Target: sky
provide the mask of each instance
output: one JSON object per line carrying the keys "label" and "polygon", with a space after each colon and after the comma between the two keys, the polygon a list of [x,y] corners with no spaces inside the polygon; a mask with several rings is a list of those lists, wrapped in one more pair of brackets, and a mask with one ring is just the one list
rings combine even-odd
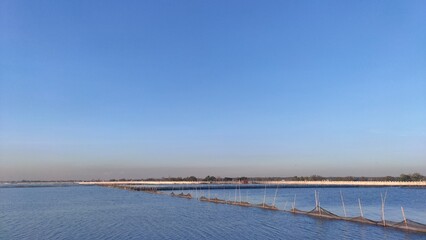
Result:
{"label": "sky", "polygon": [[314,174],[326,176],[383,176],[417,172],[426,175],[426,27],[426,1],[363,0],[343,1],[295,1],[225,0],[214,1],[164,0],[125,1],[65,0],[2,0],[0,4],[0,180],[19,180],[140,178],[178,176],[309,176]]}

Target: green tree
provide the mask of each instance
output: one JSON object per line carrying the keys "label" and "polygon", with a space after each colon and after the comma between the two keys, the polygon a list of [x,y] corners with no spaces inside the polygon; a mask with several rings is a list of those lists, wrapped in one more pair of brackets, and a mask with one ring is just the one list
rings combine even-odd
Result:
{"label": "green tree", "polygon": [[217,180],[216,179],[214,176],[209,176],[208,174],[208,176],[204,178],[204,181],[212,182]]}
{"label": "green tree", "polygon": [[424,178],[425,177],[418,173],[414,173],[412,174],[411,175],[411,180],[414,181],[422,181]]}
{"label": "green tree", "polygon": [[395,181],[395,177],[390,176],[386,176],[385,179],[385,181]]}
{"label": "green tree", "polygon": [[185,179],[188,181],[197,181],[197,178],[195,176],[191,176]]}
{"label": "green tree", "polygon": [[312,175],[310,178],[311,181],[319,181],[324,180],[324,177],[317,175]]}
{"label": "green tree", "polygon": [[399,181],[411,181],[411,176],[406,174],[401,174],[399,178]]}

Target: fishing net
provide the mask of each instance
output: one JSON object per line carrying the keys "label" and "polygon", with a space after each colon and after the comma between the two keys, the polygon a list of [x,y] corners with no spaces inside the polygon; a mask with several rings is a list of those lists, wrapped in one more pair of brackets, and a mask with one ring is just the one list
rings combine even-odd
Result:
{"label": "fishing net", "polygon": [[[330,219],[334,219],[373,225],[386,227],[418,232],[426,233],[426,224],[421,223],[411,220],[407,219],[403,221],[399,222],[391,221],[377,221],[360,216],[354,217],[346,217],[340,216],[319,206],[318,206],[311,210],[307,211],[301,210],[294,207],[290,210],[282,210],[281,211],[294,213],[295,214],[300,214],[317,217]],[[280,210],[273,205],[269,205],[265,203],[257,204],[252,204],[248,202],[240,201],[229,201],[217,198],[209,198],[202,196],[198,199],[201,201],[241,206],[248,207],[254,207],[271,210]],[[132,186],[112,186],[114,187],[123,189],[128,190],[143,191],[153,193],[158,193],[157,188],[138,187]],[[191,199],[192,197],[191,193],[184,194],[183,192],[179,194],[176,194],[172,191],[169,196],[185,198]]]}

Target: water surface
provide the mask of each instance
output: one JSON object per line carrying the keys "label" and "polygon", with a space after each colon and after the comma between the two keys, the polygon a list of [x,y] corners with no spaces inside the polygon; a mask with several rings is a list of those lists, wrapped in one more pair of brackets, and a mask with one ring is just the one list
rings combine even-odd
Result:
{"label": "water surface", "polygon": [[[0,239],[333,239],[425,239],[426,235],[349,222],[320,219],[280,212],[210,203],[159,195],[93,186],[87,187],[69,187],[9,188],[0,188]],[[346,197],[348,209],[356,205],[351,203],[358,195],[363,196],[367,213],[376,214],[377,197],[380,205],[380,191],[388,190],[389,216],[400,200],[406,204],[407,214],[421,221],[425,216],[425,189],[381,188],[344,188],[343,192]],[[276,203],[282,209],[286,201],[290,201],[297,194],[297,204],[301,209],[313,206],[313,189],[280,189],[277,194]],[[339,189],[319,189],[322,206],[338,211]],[[241,198],[247,198],[251,201],[263,201],[263,189],[242,190]],[[211,190],[210,195],[219,195],[235,197],[235,190]],[[271,202],[275,194],[275,189],[267,189],[266,201]],[[352,214],[356,214],[355,206]]]}

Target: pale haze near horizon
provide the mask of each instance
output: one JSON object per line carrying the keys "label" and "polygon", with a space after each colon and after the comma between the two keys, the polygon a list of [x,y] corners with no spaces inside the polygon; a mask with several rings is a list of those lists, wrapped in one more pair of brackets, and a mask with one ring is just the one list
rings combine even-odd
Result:
{"label": "pale haze near horizon", "polygon": [[140,178],[178,176],[287,176],[316,174],[326,176],[382,176],[418,172],[426,175],[426,27],[426,2],[419,1],[185,1],[11,1],[0,1],[0,180],[19,180]]}

